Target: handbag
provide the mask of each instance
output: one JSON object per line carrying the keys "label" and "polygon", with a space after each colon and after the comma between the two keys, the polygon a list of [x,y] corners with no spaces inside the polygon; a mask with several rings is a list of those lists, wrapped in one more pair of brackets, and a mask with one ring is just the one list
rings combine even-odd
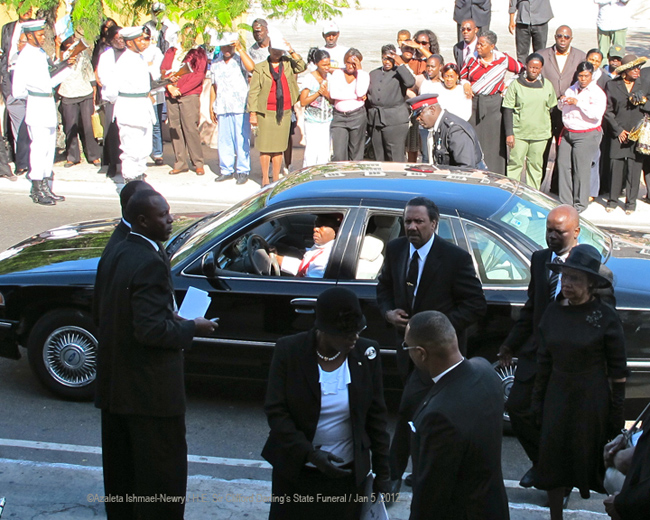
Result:
{"label": "handbag", "polygon": [[91,116],[91,121],[93,133],[95,139],[99,139],[103,138],[103,129],[100,118],[99,114],[95,111]]}
{"label": "handbag", "polygon": [[[626,476],[614,467],[608,467],[606,470],[603,485],[608,494],[614,494],[620,492],[623,486]],[[624,438],[624,449],[632,447],[632,438],[634,434],[638,432],[638,425],[641,421],[650,407],[650,403],[648,403],[631,428],[622,430]]]}
{"label": "handbag", "polygon": [[646,155],[650,155],[650,116],[645,115],[642,121],[641,121],[629,132],[628,139],[636,142],[636,152]]}

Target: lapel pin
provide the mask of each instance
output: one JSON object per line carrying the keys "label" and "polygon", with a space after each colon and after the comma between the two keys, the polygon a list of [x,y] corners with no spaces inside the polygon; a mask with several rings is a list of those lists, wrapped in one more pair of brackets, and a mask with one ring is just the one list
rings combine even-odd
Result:
{"label": "lapel pin", "polygon": [[375,348],[371,346],[365,351],[365,356],[372,360],[373,359],[377,356],[377,353]]}

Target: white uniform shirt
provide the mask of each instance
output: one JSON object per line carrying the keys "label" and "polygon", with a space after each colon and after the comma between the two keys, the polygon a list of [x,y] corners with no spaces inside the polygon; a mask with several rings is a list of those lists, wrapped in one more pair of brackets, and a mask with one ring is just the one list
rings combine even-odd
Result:
{"label": "white uniform shirt", "polygon": [[[163,60],[163,53],[157,46],[150,44],[148,48],[141,53],[147,63],[151,77],[154,81],[159,80],[161,76],[160,66]],[[152,94],[155,100],[155,104],[159,104],[165,101],[164,96],[165,88],[161,87],[152,91]]]}
{"label": "white uniform shirt", "polygon": [[628,2],[624,3],[616,0],[594,0],[599,6],[597,21],[597,26],[600,31],[616,31],[628,28],[629,22],[632,14],[628,6],[633,2]]}
{"label": "white uniform shirt", "polygon": [[[27,44],[19,54],[14,73],[12,88],[13,97],[17,99],[27,99],[25,121],[27,125],[53,128],[57,127],[57,120],[56,107],[53,95],[53,89],[71,72],[68,66],[53,78],[50,77],[49,66],[47,56],[43,49]],[[37,94],[51,94],[47,97],[35,95],[30,95],[30,92]]]}
{"label": "white uniform shirt", "polygon": [[114,118],[121,124],[139,127],[144,127],[155,124],[156,118],[150,97],[124,97],[119,94],[149,94],[151,83],[149,69],[146,59],[140,54],[127,49],[117,62],[114,69],[115,81],[110,81],[106,87],[105,96],[108,101],[115,103]]}
{"label": "white uniform shirt", "polygon": [[115,58],[115,50],[111,47],[109,47],[102,52],[98,61],[97,69],[96,69],[98,78],[102,85],[101,91],[102,99],[107,102],[105,94],[107,86],[110,82],[115,80],[115,76],[114,71],[116,63]]}

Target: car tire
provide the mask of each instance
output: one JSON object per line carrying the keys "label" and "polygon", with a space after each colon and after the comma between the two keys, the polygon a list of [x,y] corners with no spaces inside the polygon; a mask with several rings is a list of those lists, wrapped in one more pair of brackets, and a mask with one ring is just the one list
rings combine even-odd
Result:
{"label": "car tire", "polygon": [[[512,385],[514,383],[514,379],[517,366],[517,358],[513,358],[510,366],[505,368],[500,365],[499,361],[492,363],[492,366],[499,377],[501,382],[504,400],[504,404],[507,403]],[[511,428],[510,418],[508,413],[504,408],[503,418],[505,431],[509,432]]]}
{"label": "car tire", "polygon": [[74,400],[91,400],[94,395],[94,383],[96,375],[97,349],[96,328],[90,315],[86,312],[76,309],[57,309],[44,314],[36,323],[32,329],[27,342],[28,358],[32,369],[42,384],[51,391],[61,397]]}

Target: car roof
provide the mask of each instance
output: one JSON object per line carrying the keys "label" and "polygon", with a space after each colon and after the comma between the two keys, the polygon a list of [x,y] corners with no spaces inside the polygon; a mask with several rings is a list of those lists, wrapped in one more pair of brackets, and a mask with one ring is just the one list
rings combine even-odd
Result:
{"label": "car roof", "polygon": [[403,208],[408,200],[416,196],[424,196],[432,199],[443,213],[469,213],[485,218],[492,215],[515,195],[529,188],[516,181],[500,175],[473,169],[457,168],[440,169],[435,166],[422,164],[366,162],[340,162],[307,168],[291,174],[267,189],[267,206],[282,206],[300,199],[307,203],[334,199],[338,202],[353,205],[372,200],[376,204],[388,207]]}

